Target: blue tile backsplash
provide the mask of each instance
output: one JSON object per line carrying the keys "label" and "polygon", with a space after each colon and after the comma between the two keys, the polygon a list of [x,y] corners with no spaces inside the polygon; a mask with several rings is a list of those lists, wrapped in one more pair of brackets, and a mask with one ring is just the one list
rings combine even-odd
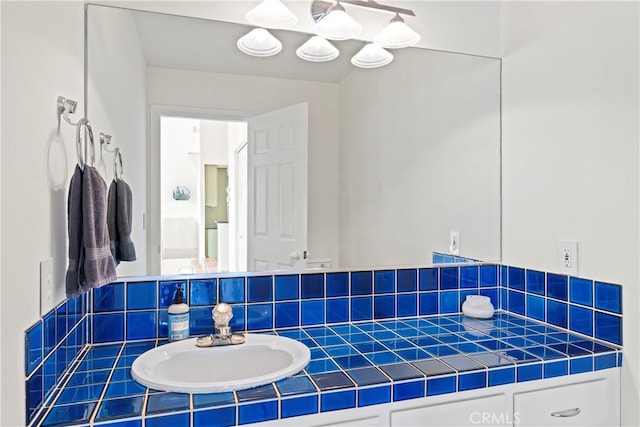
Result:
{"label": "blue tile backsplash", "polygon": [[[473,264],[465,259],[463,264],[416,268],[320,272],[267,275],[211,275],[190,279],[158,281],[147,278],[108,285],[59,305],[25,332],[25,380],[28,422],[34,425],[50,425],[90,423],[127,426],[156,425],[190,425],[189,394],[159,393],[136,384],[128,374],[133,359],[148,349],[167,342],[167,308],[172,302],[177,286],[182,287],[191,311],[191,335],[213,333],[211,310],[218,302],[231,303],[235,314],[231,324],[234,331],[273,331],[302,341],[312,349],[312,361],[301,375],[274,384],[242,392],[192,396],[193,425],[208,425],[213,416],[222,425],[232,425],[370,405],[621,366],[618,349],[605,344],[622,345],[622,286],[517,267],[492,264]],[[461,305],[467,295],[487,295],[498,311],[494,320],[498,328],[479,337],[464,333],[466,319],[459,316]],[[485,351],[500,351],[499,357],[482,358]],[[438,256],[447,264],[456,260]],[[583,335],[568,335],[566,330]]]}

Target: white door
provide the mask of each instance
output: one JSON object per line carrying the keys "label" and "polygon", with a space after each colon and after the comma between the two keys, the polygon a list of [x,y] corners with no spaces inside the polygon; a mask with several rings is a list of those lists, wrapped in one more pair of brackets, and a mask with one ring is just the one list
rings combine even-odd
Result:
{"label": "white door", "polygon": [[303,268],[305,264],[307,237],[307,155],[308,133],[308,103],[302,103],[251,118],[248,122],[248,199],[247,267],[249,271],[257,271],[298,268]]}

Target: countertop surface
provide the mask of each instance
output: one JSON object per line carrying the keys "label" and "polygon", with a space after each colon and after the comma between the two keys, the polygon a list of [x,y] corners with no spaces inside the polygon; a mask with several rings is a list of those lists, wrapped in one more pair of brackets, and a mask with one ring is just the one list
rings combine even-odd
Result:
{"label": "countertop surface", "polygon": [[233,425],[385,403],[473,389],[592,371],[621,366],[622,349],[535,321],[498,311],[492,320],[476,320],[457,315],[418,317],[397,320],[361,322],[254,332],[283,335],[303,342],[311,349],[311,362],[303,371],[290,378],[256,388],[234,392],[210,394],[186,394],[157,391],[141,386],[131,378],[130,367],[137,356],[156,346],[166,344],[166,340],[131,341],[87,346],[37,420],[33,425],[97,425],[115,420],[138,420],[145,419],[145,426],[190,426],[207,425],[214,416],[218,425]]}

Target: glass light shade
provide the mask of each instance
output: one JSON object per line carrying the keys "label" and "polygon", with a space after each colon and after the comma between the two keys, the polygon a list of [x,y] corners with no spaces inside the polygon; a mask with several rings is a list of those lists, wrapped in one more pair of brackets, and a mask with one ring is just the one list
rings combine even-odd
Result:
{"label": "glass light shade", "polygon": [[256,26],[261,27],[278,29],[294,27],[298,21],[297,17],[279,0],[262,0],[257,6],[252,9],[245,15],[248,22]]}
{"label": "glass light shade", "polygon": [[282,43],[264,28],[255,28],[247,34],[239,39],[236,46],[243,52],[251,56],[264,57],[275,55],[282,50]]}
{"label": "glass light shade", "polygon": [[326,39],[335,40],[344,40],[352,38],[360,34],[362,30],[362,26],[357,21],[347,14],[341,4],[338,2],[333,7],[333,9],[316,24],[316,33]]}
{"label": "glass light shade", "polygon": [[314,62],[324,62],[333,60],[339,56],[339,50],[324,38],[317,36],[313,36],[306,42],[296,50],[297,56],[304,60]]}
{"label": "glass light shade", "polygon": [[377,68],[389,64],[393,59],[393,55],[375,43],[369,43],[362,48],[351,60],[351,63],[356,66],[362,68]]}
{"label": "glass light shade", "polygon": [[403,21],[401,17],[397,16],[387,25],[379,35],[374,38],[374,42],[384,48],[405,48],[416,44],[421,38],[419,34],[413,30]]}

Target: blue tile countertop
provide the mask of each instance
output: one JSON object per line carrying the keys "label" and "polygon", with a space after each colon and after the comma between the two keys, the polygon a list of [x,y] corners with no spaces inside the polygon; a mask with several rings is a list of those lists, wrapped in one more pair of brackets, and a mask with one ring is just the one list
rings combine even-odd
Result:
{"label": "blue tile countertop", "polygon": [[31,425],[44,426],[80,425],[141,426],[143,418],[145,427],[229,426],[365,406],[592,371],[620,366],[622,362],[621,348],[514,315],[498,312],[492,320],[480,321],[457,315],[445,315],[383,321],[370,321],[255,332],[282,335],[299,340],[310,347],[312,360],[302,373],[272,384],[232,393],[202,394],[168,393],[149,389],[136,383],[130,376],[130,367],[137,356],[156,346],[165,344],[167,340],[146,340],[86,346],[54,394],[54,398]]}

